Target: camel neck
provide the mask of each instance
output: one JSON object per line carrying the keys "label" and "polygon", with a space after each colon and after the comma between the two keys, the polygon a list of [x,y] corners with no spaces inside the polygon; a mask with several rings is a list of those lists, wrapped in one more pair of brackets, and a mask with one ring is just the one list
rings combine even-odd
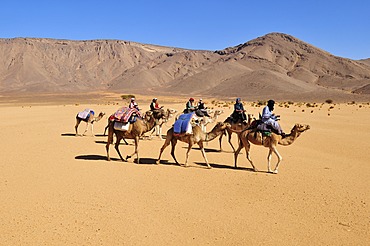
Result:
{"label": "camel neck", "polygon": [[289,135],[279,141],[279,144],[282,145],[290,145],[300,136],[300,132],[299,132],[295,129],[293,129]]}
{"label": "camel neck", "polygon": [[216,137],[220,135],[221,132],[211,132],[213,131],[210,132],[205,134],[205,140],[203,141],[207,142],[211,141],[216,138]]}

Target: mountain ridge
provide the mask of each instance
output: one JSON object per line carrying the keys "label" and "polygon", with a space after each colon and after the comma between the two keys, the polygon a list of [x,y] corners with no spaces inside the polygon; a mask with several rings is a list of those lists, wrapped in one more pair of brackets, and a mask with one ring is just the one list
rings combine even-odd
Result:
{"label": "mountain ridge", "polygon": [[175,93],[183,95],[191,94],[228,97],[239,96],[251,98],[268,97],[304,99],[311,97],[313,93],[322,98],[330,96],[340,98],[367,98],[370,93],[370,58],[358,61],[335,56],[287,34],[279,33],[270,33],[236,46],[214,51],[185,49],[118,40],[86,40],[82,41],[35,38],[0,39],[0,93],[68,93],[90,91],[138,91],[144,93],[171,94]]}

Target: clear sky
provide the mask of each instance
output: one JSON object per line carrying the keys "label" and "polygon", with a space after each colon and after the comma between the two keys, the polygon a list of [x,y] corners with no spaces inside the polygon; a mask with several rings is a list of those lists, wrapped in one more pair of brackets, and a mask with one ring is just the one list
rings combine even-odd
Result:
{"label": "clear sky", "polygon": [[219,50],[240,44],[272,32],[279,32],[288,34],[337,56],[355,59],[361,59],[370,58],[370,0],[270,0],[127,0],[5,0],[0,3],[0,38],[32,37],[78,40],[105,39],[114,39],[190,49]]}

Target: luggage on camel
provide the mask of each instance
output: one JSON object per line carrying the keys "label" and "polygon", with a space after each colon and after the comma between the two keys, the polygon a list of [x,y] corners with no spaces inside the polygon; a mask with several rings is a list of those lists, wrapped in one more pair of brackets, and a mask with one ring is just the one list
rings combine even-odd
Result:
{"label": "luggage on camel", "polygon": [[126,123],[128,122],[133,123],[135,122],[137,118],[142,118],[141,115],[140,111],[135,108],[121,107],[123,108],[118,109],[110,118],[111,121],[116,121]]}
{"label": "luggage on camel", "polygon": [[109,120],[114,122],[114,126],[113,126],[115,130],[123,131],[127,131],[129,128],[130,123],[135,123],[138,118],[141,119],[141,115],[140,111],[135,108],[123,107],[119,109],[114,113],[114,114],[110,116]]}
{"label": "luggage on camel", "polygon": [[196,121],[197,119],[195,113],[193,112],[194,113],[181,114],[177,120],[175,122],[173,127],[175,136],[176,135],[185,134],[192,134],[192,121]]}
{"label": "luggage on camel", "polygon": [[95,113],[94,112],[92,109],[87,109],[89,108],[85,109],[84,111],[78,113],[77,117],[84,121],[87,121],[89,119],[90,115],[93,115],[93,117]]}

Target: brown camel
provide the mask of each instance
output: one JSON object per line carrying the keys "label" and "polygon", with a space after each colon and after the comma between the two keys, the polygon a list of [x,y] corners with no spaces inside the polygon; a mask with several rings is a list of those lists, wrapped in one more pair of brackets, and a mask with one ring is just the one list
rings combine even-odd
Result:
{"label": "brown camel", "polygon": [[152,136],[156,131],[156,135],[159,136],[160,139],[163,140],[162,135],[162,126],[172,118],[175,113],[177,113],[177,110],[169,108],[165,110],[161,109],[160,109],[158,114],[155,114],[154,116],[158,121],[158,123],[152,131],[149,136],[149,138],[152,138]]}
{"label": "brown camel", "polygon": [[[290,133],[283,138],[282,136],[274,133],[272,133],[268,136],[263,135],[263,137],[261,132],[257,132],[255,129],[247,130],[239,132],[239,148],[235,151],[234,156],[235,164],[235,168],[237,168],[237,161],[238,155],[241,149],[245,146],[246,153],[246,157],[252,166],[255,172],[257,170],[252,161],[250,157],[250,143],[257,145],[261,145],[270,149],[267,157],[268,163],[268,172],[277,174],[278,172],[279,163],[283,160],[276,148],[278,144],[285,146],[291,145],[300,135],[302,133],[310,128],[310,126],[301,124],[295,124]],[[270,163],[272,155],[272,152],[276,154],[278,160],[276,165],[274,171],[271,170]]]}
{"label": "brown camel", "polygon": [[78,136],[78,127],[81,122],[82,121],[86,122],[86,128],[83,134],[81,135],[83,136],[85,135],[88,129],[88,126],[91,125],[91,131],[93,136],[94,136],[93,127],[94,122],[98,122],[105,114],[104,112],[100,112],[98,116],[96,117],[94,117],[94,115],[90,113],[88,116],[88,118],[84,119],[80,118],[77,114],[76,119],[76,123],[75,128],[76,136]]}
{"label": "brown camel", "polygon": [[[127,161],[132,155],[136,154],[137,156],[137,163],[139,163],[139,155],[138,150],[139,140],[142,135],[147,132],[153,129],[156,124],[156,121],[151,111],[146,111],[145,115],[143,120],[137,119],[135,123],[131,123],[127,131],[114,130],[114,121],[110,121],[108,129],[108,138],[106,146],[107,156],[107,160],[110,161],[109,151],[109,147],[113,142],[113,134],[116,138],[115,148],[122,161]],[[126,159],[123,158],[119,150],[119,146],[120,142],[123,138],[130,139],[134,139],[135,143],[135,152],[131,155],[127,155]]]}
{"label": "brown camel", "polygon": [[[236,122],[233,121],[231,117],[228,117],[224,122],[224,123],[228,123],[232,126],[230,128],[226,128],[226,129],[225,136],[227,132],[228,137],[228,141],[233,150],[234,153],[235,151],[235,149],[231,141],[232,132],[237,134],[242,130],[248,128],[251,124],[252,119],[253,115],[248,113],[247,118],[248,116],[248,120],[247,124],[244,124],[241,119]],[[219,144],[221,153],[223,151],[222,146],[222,139],[224,134],[222,134],[219,139]],[[235,131],[232,131],[233,130]]]}
{"label": "brown camel", "polygon": [[223,110],[215,110],[213,114],[213,116],[209,117],[206,116],[202,117],[204,119],[201,119],[200,124],[203,131],[206,132],[206,126],[210,123],[211,123],[215,122],[218,118],[223,112]]}
{"label": "brown camel", "polygon": [[198,144],[204,159],[208,167],[211,168],[206,157],[206,154],[203,146],[203,142],[208,142],[214,139],[218,136],[223,133],[226,128],[227,124],[220,122],[218,122],[212,130],[208,133],[204,133],[201,128],[201,127],[197,125],[192,127],[192,134],[180,134],[179,136],[175,136],[173,127],[168,130],[167,133],[165,142],[161,148],[157,163],[158,165],[160,162],[161,156],[165,148],[171,143],[172,147],[171,154],[177,164],[180,165],[177,160],[175,156],[175,147],[178,140],[183,142],[188,143],[188,149],[186,154],[185,167],[189,166],[188,165],[188,161],[189,153],[191,149],[194,144]]}

